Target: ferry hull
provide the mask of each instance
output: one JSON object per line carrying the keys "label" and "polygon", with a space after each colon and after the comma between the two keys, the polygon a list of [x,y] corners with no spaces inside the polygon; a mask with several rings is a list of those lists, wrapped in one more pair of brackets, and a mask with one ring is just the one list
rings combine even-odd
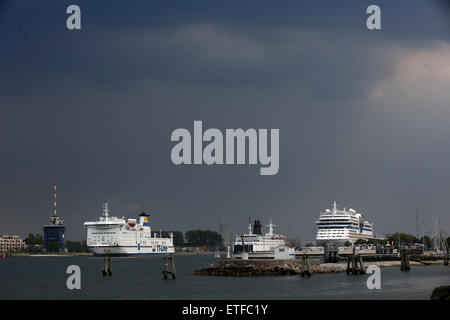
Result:
{"label": "ferry hull", "polygon": [[151,247],[145,247],[139,246],[141,247],[133,246],[128,247],[120,246],[90,246],[89,248],[92,253],[96,256],[139,256],[143,255],[147,256],[156,255],[172,255],[175,253],[173,247],[166,250],[158,250]]}
{"label": "ferry hull", "polygon": [[[248,259],[275,259],[275,252],[273,251],[268,251],[266,252],[252,252],[248,253]],[[233,254],[232,257],[236,259],[242,259],[242,254],[240,253],[238,254]]]}

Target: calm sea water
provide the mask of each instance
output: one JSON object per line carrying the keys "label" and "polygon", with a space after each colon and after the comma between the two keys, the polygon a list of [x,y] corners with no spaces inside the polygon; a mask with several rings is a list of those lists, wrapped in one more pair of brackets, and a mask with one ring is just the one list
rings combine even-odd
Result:
{"label": "calm sea water", "polygon": [[[101,274],[104,259],[93,257],[10,257],[0,260],[0,299],[211,299],[429,299],[433,289],[440,285],[450,285],[450,268],[442,266],[412,267],[411,272],[402,272],[397,268],[381,268],[381,290],[368,290],[366,286],[368,275],[358,276],[348,276],[344,273],[316,275],[310,278],[303,278],[296,276],[241,278],[205,276],[194,276],[189,273],[217,261],[212,255],[200,255],[198,256],[176,256],[177,280],[162,280],[163,257],[113,258],[113,276],[104,278]],[[81,290],[68,290],[66,286],[67,277],[66,270],[69,265],[78,265],[81,269]]]}

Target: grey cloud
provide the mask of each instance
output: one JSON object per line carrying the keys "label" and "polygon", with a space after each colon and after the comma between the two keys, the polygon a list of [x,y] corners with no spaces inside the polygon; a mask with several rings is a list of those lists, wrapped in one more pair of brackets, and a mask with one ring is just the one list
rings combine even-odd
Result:
{"label": "grey cloud", "polygon": [[[96,34],[79,37],[66,37],[57,42],[33,43],[39,54],[26,63],[11,64],[8,68],[11,72],[5,73],[1,80],[3,94],[13,94],[19,91],[76,88],[96,88],[100,90],[117,90],[125,84],[140,86],[144,83],[159,83],[197,85],[207,88],[216,87],[247,87],[273,89],[284,87],[292,87],[306,97],[351,99],[365,97],[373,84],[389,76],[395,66],[387,45],[381,41],[362,37],[344,36],[334,32],[307,31],[296,29],[263,29],[256,33],[241,33],[211,24],[201,24],[173,28],[134,30],[126,30],[112,33],[105,30]],[[45,56],[52,61],[51,65],[43,64],[40,57]]]}
{"label": "grey cloud", "polygon": [[[141,210],[151,211],[155,229],[168,227],[185,231],[192,228],[217,228],[221,217],[232,224],[234,232],[244,230],[248,216],[267,218],[271,216],[281,232],[307,240],[314,238],[314,222],[319,212],[334,201],[365,211],[376,224],[376,231],[415,230],[415,206],[419,209],[420,219],[428,223],[432,206],[441,207],[441,221],[444,228],[449,226],[447,186],[449,177],[448,120],[448,40],[431,32],[439,23],[427,27],[425,22],[434,17],[432,7],[423,15],[416,10],[425,4],[414,2],[412,15],[406,15],[402,8],[386,12],[383,17],[386,27],[381,33],[370,33],[359,27],[362,4],[342,6],[347,15],[332,17],[318,4],[305,19],[274,4],[255,14],[256,8],[226,11],[211,5],[215,15],[187,6],[178,16],[167,16],[170,10],[162,5],[158,15],[146,20],[146,13],[135,13],[137,7],[114,3],[107,15],[95,4],[86,16],[87,28],[79,33],[69,33],[58,25],[55,17],[59,9],[46,13],[36,9],[36,19],[43,16],[49,18],[33,27],[25,25],[26,42],[13,27],[0,30],[2,39],[0,85],[0,140],[2,153],[0,171],[0,233],[38,231],[45,221],[51,204],[50,183],[59,184],[59,208],[68,225],[68,239],[82,239],[85,235],[80,222],[98,217],[102,201],[109,201],[114,214],[130,216]],[[175,166],[170,162],[170,133],[176,128],[192,126],[193,120],[203,120],[206,128],[280,128],[280,173],[273,177],[259,177],[257,167]],[[419,20],[417,29],[406,27],[414,19]],[[114,16],[118,24],[107,25]]]}

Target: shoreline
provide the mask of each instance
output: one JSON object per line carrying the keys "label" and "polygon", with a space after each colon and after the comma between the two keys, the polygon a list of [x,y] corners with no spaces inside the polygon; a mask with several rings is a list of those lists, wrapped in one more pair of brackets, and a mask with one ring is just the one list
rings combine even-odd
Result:
{"label": "shoreline", "polygon": [[6,257],[64,257],[83,256],[95,256],[91,253],[87,253],[81,252],[83,253],[51,253],[47,254],[43,253],[12,253],[6,254]]}
{"label": "shoreline", "polygon": [[[12,253],[6,253],[6,257],[61,257],[84,256],[95,256],[93,253],[89,252],[85,252],[63,253],[22,253],[14,252]],[[196,255],[213,255],[218,252],[212,251],[203,251],[201,252],[175,252],[176,257],[177,256]],[[226,253],[221,253],[220,251],[220,254],[226,255]]]}

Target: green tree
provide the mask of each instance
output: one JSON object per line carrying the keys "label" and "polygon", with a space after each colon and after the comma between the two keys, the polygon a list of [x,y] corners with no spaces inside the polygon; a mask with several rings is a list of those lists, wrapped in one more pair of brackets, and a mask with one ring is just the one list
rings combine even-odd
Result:
{"label": "green tree", "polygon": [[188,243],[193,246],[205,246],[210,248],[214,248],[223,246],[223,240],[220,234],[214,231],[206,230],[191,230],[186,232],[185,237]]}
{"label": "green tree", "polygon": [[386,245],[387,243],[387,239],[368,239],[368,244],[378,245],[378,244],[382,245]]}
{"label": "green tree", "polygon": [[355,241],[355,245],[363,245],[367,244],[367,241],[362,239],[358,239]]}
{"label": "green tree", "polygon": [[398,246],[399,238],[401,244],[416,243],[421,243],[421,239],[416,238],[415,236],[410,234],[404,233],[395,233],[388,237],[389,242],[394,242],[394,246]]}
{"label": "green tree", "polygon": [[89,252],[89,249],[85,240],[83,241],[67,241],[65,242],[65,246],[68,252],[73,252],[71,253],[78,252]]}
{"label": "green tree", "polygon": [[43,236],[40,234],[33,234],[29,233],[27,237],[27,238],[24,239],[25,244],[26,242],[27,247],[26,251],[29,252],[40,252],[44,245],[44,243]]}
{"label": "green tree", "polygon": [[178,231],[162,231],[162,236],[165,237],[170,237],[170,233],[173,233],[173,240],[174,246],[182,246],[184,243],[184,238],[182,232]]}

